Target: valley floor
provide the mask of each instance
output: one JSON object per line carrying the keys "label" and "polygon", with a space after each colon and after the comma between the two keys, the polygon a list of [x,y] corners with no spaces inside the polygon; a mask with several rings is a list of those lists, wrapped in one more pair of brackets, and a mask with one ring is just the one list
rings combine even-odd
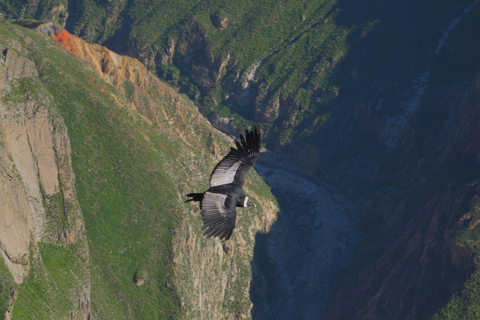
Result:
{"label": "valley floor", "polygon": [[272,188],[272,193],[277,197],[280,207],[277,221],[272,227],[269,233],[257,235],[256,244],[252,265],[253,277],[251,296],[254,306],[252,313],[253,319],[320,319],[324,313],[333,290],[335,273],[345,262],[351,256],[360,235],[358,224],[354,214],[355,208],[349,200],[328,186],[317,185],[305,178],[282,169],[274,168],[266,163],[254,165],[257,171]]}

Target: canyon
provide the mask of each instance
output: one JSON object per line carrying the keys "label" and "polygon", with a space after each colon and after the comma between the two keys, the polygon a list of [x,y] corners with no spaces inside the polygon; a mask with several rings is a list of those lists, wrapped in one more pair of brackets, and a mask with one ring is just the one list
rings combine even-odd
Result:
{"label": "canyon", "polygon": [[[4,289],[8,317],[25,311],[33,274],[57,284],[65,281],[49,278],[57,256],[80,252],[73,273],[83,280],[73,283],[72,303],[55,307],[73,318],[138,318],[156,316],[192,319],[250,318],[257,319],[451,319],[476,314],[478,266],[477,255],[479,151],[479,84],[477,31],[480,11],[477,1],[442,1],[437,4],[364,3],[335,1],[285,8],[288,18],[276,8],[241,7],[245,15],[231,15],[229,3],[222,8],[199,6],[181,15],[152,22],[162,31],[146,32],[139,2],[115,2],[98,8],[98,19],[89,16],[89,4],[78,0],[53,10],[53,20],[65,19],[59,25],[40,25],[45,35],[17,26],[5,27],[2,37],[2,112],[1,139],[3,208],[11,213],[2,217],[1,253],[6,266]],[[265,150],[247,183],[247,193],[262,205],[255,211],[242,211],[233,243],[210,242],[201,237],[198,207],[183,204],[183,194],[204,188],[213,165],[222,157],[243,126],[258,122],[265,131]],[[71,33],[140,59],[119,55],[100,45],[89,44]],[[265,23],[265,33],[254,38],[247,36]],[[177,12],[173,6],[162,7],[155,3],[151,9]],[[141,299],[148,300],[152,308],[139,309]],[[248,12],[259,10],[258,18],[247,20]],[[60,61],[61,69],[49,60],[51,56]],[[37,18],[28,9],[21,15]],[[252,41],[240,51],[244,38]],[[158,81],[154,72],[170,84]],[[206,118],[222,131],[214,130]]]}
{"label": "canyon", "polygon": [[[1,252],[6,269],[2,269],[2,288],[5,292],[6,318],[82,319],[148,317],[155,313],[175,315],[182,309],[189,319],[220,319],[248,314],[252,306],[248,294],[242,295],[251,279],[250,262],[256,232],[266,232],[276,218],[277,206],[267,187],[254,172],[247,181],[246,190],[259,208],[243,213],[227,256],[221,243],[201,236],[201,220],[198,209],[182,203],[184,195],[195,187],[202,188],[213,166],[231,143],[231,139],[215,130],[192,103],[161,82],[135,59],[118,55],[98,45],[91,45],[52,24],[38,26],[41,32],[12,25],[2,25],[2,79],[1,128],[2,189]],[[112,124],[122,130],[107,130]],[[134,291],[136,298],[127,293]]]}

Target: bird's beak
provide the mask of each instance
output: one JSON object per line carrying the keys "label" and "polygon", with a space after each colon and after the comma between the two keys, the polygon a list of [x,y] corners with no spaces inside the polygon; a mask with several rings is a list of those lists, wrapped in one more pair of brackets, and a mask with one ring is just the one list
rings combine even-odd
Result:
{"label": "bird's beak", "polygon": [[249,199],[247,203],[247,206],[252,206],[256,207],[255,203]]}

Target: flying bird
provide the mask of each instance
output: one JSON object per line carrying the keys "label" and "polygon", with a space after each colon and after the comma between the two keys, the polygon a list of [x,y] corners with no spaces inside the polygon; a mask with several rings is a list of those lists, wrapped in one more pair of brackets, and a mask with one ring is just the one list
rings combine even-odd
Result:
{"label": "flying bird", "polygon": [[208,190],[202,193],[190,193],[186,195],[189,199],[185,202],[194,201],[199,201],[203,223],[204,236],[208,238],[217,236],[221,239],[228,240],[231,236],[236,224],[236,207],[241,207],[256,206],[246,195],[243,190],[243,186],[249,171],[258,157],[261,145],[261,132],[255,124],[254,130],[246,130],[244,135],[240,134],[240,139],[235,142],[236,148],[232,147],[230,151],[216,166],[211,173],[209,181],[210,187]]}

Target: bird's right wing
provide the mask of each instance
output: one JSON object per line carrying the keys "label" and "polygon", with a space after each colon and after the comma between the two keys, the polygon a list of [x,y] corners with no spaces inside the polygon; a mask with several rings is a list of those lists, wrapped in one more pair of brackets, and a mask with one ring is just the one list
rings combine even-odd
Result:
{"label": "bird's right wing", "polygon": [[223,194],[208,192],[208,191],[204,193],[204,197],[201,203],[201,211],[202,219],[204,224],[202,230],[206,229],[203,235],[208,238],[212,236],[219,236],[220,239],[228,240],[230,237],[235,227],[236,217],[236,210],[235,205],[228,204],[227,195]]}
{"label": "bird's right wing", "polygon": [[246,130],[245,135],[246,136],[240,135],[240,139],[235,142],[237,148],[231,148],[230,152],[220,161],[214,169],[210,177],[210,187],[228,184],[234,182],[243,185],[244,182],[249,171],[258,157],[261,145],[261,133],[258,127],[255,125],[254,130]]}

